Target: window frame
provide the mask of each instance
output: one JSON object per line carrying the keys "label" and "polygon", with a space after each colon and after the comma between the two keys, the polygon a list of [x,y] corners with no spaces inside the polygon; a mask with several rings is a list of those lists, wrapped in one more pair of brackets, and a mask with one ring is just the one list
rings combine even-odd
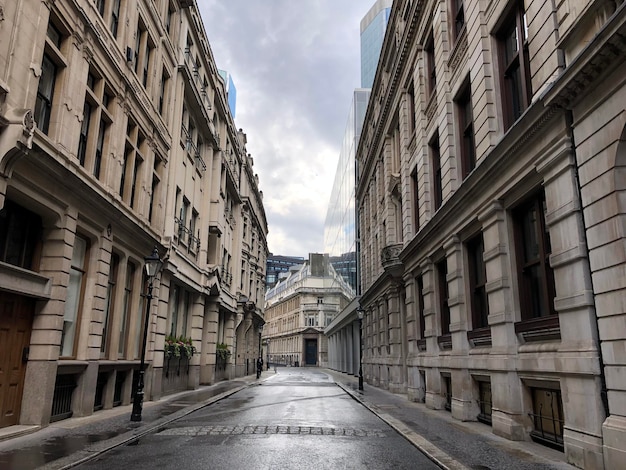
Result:
{"label": "window frame", "polygon": [[429,142],[428,147],[433,170],[432,173],[433,201],[433,208],[435,212],[443,205],[443,183],[442,178],[441,157],[439,135],[437,131]]}
{"label": "window frame", "polygon": [[457,115],[457,127],[459,131],[458,140],[459,155],[461,164],[462,179],[465,179],[476,166],[477,160],[475,141],[473,110],[471,96],[471,84],[468,77],[466,81],[461,88],[455,100]]}
{"label": "window frame", "polygon": [[[495,35],[497,42],[499,70],[499,78],[501,89],[501,101],[503,124],[505,132],[516,122],[530,105],[532,97],[532,90],[528,44],[528,31],[526,21],[526,16],[522,0],[516,0]],[[516,51],[510,51],[507,47],[514,32]]]}
{"label": "window frame", "polygon": [[[87,279],[87,275],[89,268],[89,260],[91,244],[89,238],[83,236],[77,233],[72,250],[72,258],[70,264],[70,278],[66,290],[66,296],[63,320],[63,326],[60,344],[59,355],[60,358],[75,358],[77,353],[77,347],[81,324],[83,306]],[[77,247],[77,240],[84,242],[84,249],[82,255],[82,266],[74,265],[75,251]],[[71,339],[71,350],[65,348],[65,341],[67,336],[65,323],[74,323]],[[72,284],[71,271],[79,272],[79,281],[77,285]],[[76,302],[73,306],[68,302],[68,298],[72,298],[68,291],[78,289],[73,293],[76,297]],[[72,308],[73,312],[70,312],[68,317],[68,308]],[[72,321],[66,321],[70,316]]]}
{"label": "window frame", "polygon": [[468,265],[467,269],[469,285],[469,303],[471,311],[472,330],[490,330],[488,319],[489,315],[489,306],[486,288],[487,281],[486,276],[486,266],[484,260],[484,241],[482,232],[470,238],[465,244],[467,256]]}
{"label": "window frame", "polygon": [[[551,245],[548,231],[545,220],[545,212],[546,208],[545,191],[537,191],[511,210],[513,225],[516,258],[517,281],[519,293],[521,313],[521,322],[543,319],[558,316],[554,306],[554,300],[556,296],[555,288],[554,273],[550,265]],[[526,249],[531,247],[527,244],[529,235],[528,231],[531,227],[525,226],[526,218],[530,211],[534,211],[538,215],[534,229],[537,246],[537,256],[533,258],[527,257]],[[531,304],[529,299],[534,299],[537,293],[533,289],[532,280],[527,276],[528,271],[537,266],[542,276],[539,295],[540,304]]]}

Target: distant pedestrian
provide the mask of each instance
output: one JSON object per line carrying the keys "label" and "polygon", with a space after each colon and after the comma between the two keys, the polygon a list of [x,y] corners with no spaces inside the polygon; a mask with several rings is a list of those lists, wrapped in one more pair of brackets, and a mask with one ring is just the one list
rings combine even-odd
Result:
{"label": "distant pedestrian", "polygon": [[260,378],[263,367],[263,361],[262,357],[259,357],[257,361],[257,373],[256,375],[257,379]]}

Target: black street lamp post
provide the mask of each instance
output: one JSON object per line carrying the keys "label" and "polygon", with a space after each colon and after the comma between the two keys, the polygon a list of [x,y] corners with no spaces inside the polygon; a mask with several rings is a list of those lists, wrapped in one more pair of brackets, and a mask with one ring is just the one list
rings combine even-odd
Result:
{"label": "black street lamp post", "polygon": [[357,314],[359,322],[359,369],[358,386],[358,390],[363,391],[363,382],[362,359],[362,320],[364,315],[364,311],[360,305],[357,309]]}
{"label": "black street lamp post", "polygon": [[146,275],[148,279],[148,292],[146,298],[146,304],[142,345],[140,365],[135,393],[133,403],[133,407],[131,415],[131,421],[138,422],[142,420],[142,411],[144,392],[145,358],[145,354],[147,345],[147,338],[149,323],[150,309],[152,298],[153,282],[155,277],[161,269],[162,263],[157,248],[154,247],[152,254],[144,258],[145,264]]}
{"label": "black street lamp post", "polygon": [[271,369],[270,368],[270,338],[267,338],[266,341],[267,352],[266,356],[267,364],[267,370]]}

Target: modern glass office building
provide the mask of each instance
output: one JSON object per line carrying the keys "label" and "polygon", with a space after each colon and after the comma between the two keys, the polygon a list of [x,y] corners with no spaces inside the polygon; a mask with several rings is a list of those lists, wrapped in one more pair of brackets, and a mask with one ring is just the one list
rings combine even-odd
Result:
{"label": "modern glass office building", "polygon": [[355,202],[355,153],[361,133],[362,125],[370,94],[370,89],[355,89],[347,122],[326,217],[324,236],[324,252],[329,254],[331,263],[337,272],[345,279],[355,292],[357,287],[356,256],[356,225],[354,200]]}
{"label": "modern glass office building", "polygon": [[229,72],[219,69],[221,70],[217,70],[224,80],[226,85],[226,90],[229,107],[233,120],[236,115],[236,103],[237,91],[233,81],[232,76]]}
{"label": "modern glass office building", "polygon": [[361,88],[371,88],[373,83],[380,54],[391,9],[392,0],[378,0],[372,7],[361,21],[360,27],[361,45]]}
{"label": "modern glass office building", "polygon": [[334,268],[350,285],[358,293],[357,278],[357,259],[355,207],[355,155],[370,94],[370,88],[373,82],[391,8],[392,0],[377,0],[360,22],[361,40],[361,76],[362,88],[355,89],[346,126],[325,223],[324,240],[324,252],[330,254],[330,260]]}

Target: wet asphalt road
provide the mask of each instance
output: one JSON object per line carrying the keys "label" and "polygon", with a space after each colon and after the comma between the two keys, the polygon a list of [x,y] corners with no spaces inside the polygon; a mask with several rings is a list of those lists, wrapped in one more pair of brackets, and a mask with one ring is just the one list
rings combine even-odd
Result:
{"label": "wet asphalt road", "polygon": [[200,403],[227,390],[241,386],[244,382],[235,380],[220,383],[213,387],[189,396],[179,398],[167,403],[157,405],[153,402],[146,405],[143,410],[144,423],[134,423],[129,420],[130,411],[103,420],[99,420],[73,427],[69,425],[69,421],[61,421],[41,430],[36,433],[5,441],[0,441],[0,470],[34,470],[93,444],[102,442],[106,440],[137,428],[148,422],[167,416],[188,406]]}
{"label": "wet asphalt road", "polygon": [[117,448],[76,468],[83,470],[92,469],[130,468],[135,469],[173,468],[189,470],[222,468],[237,469],[433,469],[439,468],[391,428],[336,385],[328,374],[316,369],[291,368],[282,370],[259,385],[250,387],[172,423],[155,433],[144,437],[135,444]]}

